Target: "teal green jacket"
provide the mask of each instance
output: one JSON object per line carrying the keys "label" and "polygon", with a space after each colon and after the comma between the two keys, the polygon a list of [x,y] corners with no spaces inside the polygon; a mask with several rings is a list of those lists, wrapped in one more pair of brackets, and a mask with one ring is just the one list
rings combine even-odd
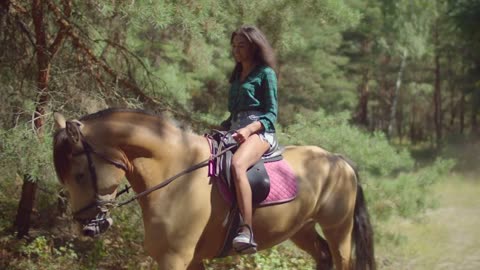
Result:
{"label": "teal green jacket", "polygon": [[231,115],[221,124],[225,129],[229,129],[232,118],[236,116],[239,112],[246,111],[259,111],[265,113],[258,118],[266,132],[275,132],[275,128],[274,125],[276,121],[278,112],[277,89],[277,78],[274,70],[267,66],[258,66],[254,68],[243,82],[238,78],[233,81],[230,88],[228,102],[228,108]]}

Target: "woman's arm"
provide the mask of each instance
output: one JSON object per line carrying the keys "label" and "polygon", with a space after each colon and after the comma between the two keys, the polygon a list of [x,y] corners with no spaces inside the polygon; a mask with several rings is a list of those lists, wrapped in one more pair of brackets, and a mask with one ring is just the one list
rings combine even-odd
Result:
{"label": "woman's arm", "polygon": [[277,80],[276,75],[274,70],[270,68],[266,68],[264,71],[264,77],[262,82],[262,86],[264,93],[263,108],[265,113],[259,117],[259,120],[262,124],[265,130],[270,131],[274,131],[274,124],[276,121],[278,112],[277,91]]}
{"label": "woman's arm", "polygon": [[251,136],[251,135],[264,130],[264,128],[263,124],[259,121],[255,121],[244,127],[239,129],[232,135],[233,139],[239,143],[243,143],[247,138]]}

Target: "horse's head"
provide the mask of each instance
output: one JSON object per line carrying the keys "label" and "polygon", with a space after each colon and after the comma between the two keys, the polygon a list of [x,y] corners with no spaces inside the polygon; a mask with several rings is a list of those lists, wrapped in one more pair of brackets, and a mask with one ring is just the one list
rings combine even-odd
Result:
{"label": "horse's head", "polygon": [[114,203],[118,186],[127,169],[122,153],[118,150],[101,142],[105,142],[105,138],[95,140],[94,134],[98,134],[88,125],[77,120],[67,120],[60,114],[55,112],[55,122],[57,129],[54,140],[54,163],[58,178],[68,192],[74,219],[83,226],[82,230],[83,234],[92,237],[104,232],[111,226],[112,220],[108,215],[108,210]]}

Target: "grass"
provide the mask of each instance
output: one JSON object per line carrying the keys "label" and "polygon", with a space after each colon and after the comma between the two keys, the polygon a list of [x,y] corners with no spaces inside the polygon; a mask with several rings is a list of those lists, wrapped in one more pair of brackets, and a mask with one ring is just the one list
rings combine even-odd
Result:
{"label": "grass", "polygon": [[396,245],[394,241],[385,241],[377,247],[377,252],[380,269],[406,269],[424,270],[437,269],[456,269],[467,270],[480,269],[480,211],[478,207],[480,203],[480,179],[466,179],[457,175],[453,175],[435,186],[433,191],[436,195],[438,207],[429,211],[413,220],[404,220],[397,217],[382,225],[382,229],[390,235],[394,235],[393,240],[399,239],[400,245]]}

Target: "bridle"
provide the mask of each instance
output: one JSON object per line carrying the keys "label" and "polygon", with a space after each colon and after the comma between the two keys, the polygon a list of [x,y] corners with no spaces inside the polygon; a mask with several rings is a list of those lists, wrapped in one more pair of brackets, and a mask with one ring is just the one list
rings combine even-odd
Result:
{"label": "bridle", "polygon": [[[166,186],[178,178],[184,175],[206,166],[213,160],[236,147],[238,145],[232,145],[226,148],[205,160],[190,167],[163,181],[159,184],[139,193],[124,201],[119,202],[115,201],[117,197],[125,192],[128,192],[129,186],[128,186],[117,194],[116,198],[112,200],[104,200],[98,192],[98,178],[92,158],[93,154],[97,156],[118,168],[127,172],[128,168],[124,163],[114,160],[103,154],[95,150],[87,141],[81,133],[80,138],[83,150],[72,154],[74,156],[82,155],[85,154],[87,158],[88,168],[95,194],[95,201],[82,208],[74,213],[73,214],[74,219],[85,226],[90,230],[94,227],[95,235],[109,227],[112,223],[111,218],[109,221],[108,213],[111,209],[123,206],[137,199],[145,196],[153,192]],[[99,212],[93,220],[80,218],[79,215],[93,208],[97,208]],[[104,229],[102,229],[102,225],[106,222],[111,223]]]}
{"label": "bridle", "polygon": [[94,154],[116,167],[121,169],[127,172],[128,169],[126,165],[120,162],[116,161],[101,153],[94,150],[92,146],[82,136],[81,143],[82,143],[83,151],[73,153],[72,156],[77,156],[85,154],[87,158],[88,168],[89,173],[92,180],[92,185],[94,190],[95,196],[95,201],[77,211],[73,214],[74,218],[81,223],[84,223],[85,219],[78,218],[78,216],[94,207],[98,208],[102,212],[106,212],[110,209],[115,205],[115,200],[106,200],[102,199],[98,192],[98,179],[97,175],[92,158],[92,154]]}

